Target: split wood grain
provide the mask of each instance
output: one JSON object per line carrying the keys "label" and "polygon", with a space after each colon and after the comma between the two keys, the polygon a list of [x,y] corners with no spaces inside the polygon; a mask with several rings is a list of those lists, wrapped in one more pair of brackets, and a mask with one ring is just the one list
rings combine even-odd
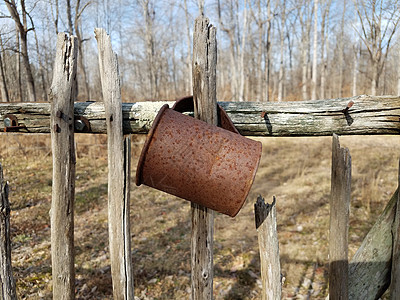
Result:
{"label": "split wood grain", "polygon": [[[247,136],[330,136],[334,133],[343,135],[400,134],[400,97],[394,96],[374,96],[362,95],[357,97],[322,100],[273,103],[251,102],[219,102],[229,116],[240,133]],[[49,133],[50,104],[46,103],[0,103],[0,131],[4,130],[3,118],[5,114],[9,113],[17,115],[20,124],[26,125],[26,129],[20,132],[35,133]],[[122,107],[123,113],[123,128],[125,134],[134,133],[147,133],[150,129],[156,114],[163,104],[173,105],[172,101],[161,101],[157,102],[147,102],[123,103]],[[75,104],[75,115],[85,117],[89,119],[93,133],[106,133],[105,111],[104,104],[93,102],[80,102]],[[351,100],[355,103],[345,114],[343,111]]]}
{"label": "split wood grain", "polygon": [[395,219],[396,209],[396,204],[398,200],[398,194],[399,190],[398,188],[392,196],[384,210],[366,236],[351,260],[349,266],[349,299],[370,300],[377,299],[382,296],[389,286],[391,278],[391,266],[393,239],[392,232],[392,226]]}
{"label": "split wood grain", "polygon": [[111,267],[113,290],[113,296],[115,300],[130,299],[134,299],[134,288],[132,266],[130,224],[130,215],[129,211],[130,203],[130,138],[124,141],[123,128],[122,100],[121,96],[118,64],[117,57],[112,49],[110,37],[103,28],[95,28],[95,34],[98,45],[100,71],[107,129],[108,151],[108,218],[109,240]]}
{"label": "split wood grain", "polygon": [[[216,29],[210,24],[207,18],[201,16],[196,18],[193,39],[193,98],[195,110],[194,117],[213,125],[218,125],[217,111],[216,90],[216,66],[217,60]],[[214,212],[210,209],[194,203],[192,203],[191,216],[192,223],[191,238],[191,300],[213,299],[213,243],[214,221]]]}
{"label": "split wood grain", "polygon": [[277,300],[281,299],[282,290],[281,277],[281,271],[279,253],[279,247],[277,231],[276,210],[276,200],[274,196],[272,204],[265,203],[264,199],[259,195],[254,206],[255,218],[255,222],[258,235],[258,241],[260,254],[261,268],[262,291],[261,298],[263,300]]}
{"label": "split wood grain", "polygon": [[[400,193],[398,193],[396,208],[393,225],[392,226],[393,243],[392,256],[391,278],[390,291],[390,299],[395,300],[400,300],[400,227],[399,229],[400,223]],[[399,158],[398,175],[398,185],[400,188],[400,160]]]}
{"label": "split wood grain", "polygon": [[348,299],[348,241],[349,215],[351,188],[351,157],[348,149],[340,147],[338,135],[334,134],[332,141],[332,163],[331,186],[330,211],[329,244],[329,294],[332,299]]}
{"label": "split wood grain", "polygon": [[16,300],[16,286],[12,271],[12,267],[11,252],[12,248],[11,245],[10,222],[10,205],[8,197],[9,193],[8,184],[4,181],[3,174],[3,169],[0,162],[0,293],[1,299],[6,300]]}
{"label": "split wood grain", "polygon": [[75,188],[75,167],[76,161],[74,143],[74,108],[77,62],[77,38],[60,32],[57,37],[56,56],[54,65],[53,78],[49,96],[51,101],[51,112],[50,116],[51,140],[53,160],[51,219],[51,247],[52,267],[53,299],[74,299],[75,278],[74,261],[74,210]]}

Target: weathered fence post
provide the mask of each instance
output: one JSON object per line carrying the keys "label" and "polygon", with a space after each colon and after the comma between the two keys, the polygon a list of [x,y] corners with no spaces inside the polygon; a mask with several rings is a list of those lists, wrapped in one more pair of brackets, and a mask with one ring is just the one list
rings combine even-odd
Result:
{"label": "weathered fence post", "polygon": [[391,229],[395,218],[396,205],[398,198],[399,189],[397,189],[382,213],[378,218],[373,226],[364,239],[361,245],[350,261],[349,270],[349,299],[371,300],[378,299],[386,290],[390,283],[390,276],[392,253],[393,238]]}
{"label": "weathered fence post", "polygon": [[[216,65],[217,61],[216,28],[209,24],[208,18],[201,16],[195,19],[195,26],[193,40],[193,98],[195,110],[195,117],[210,124],[218,125],[217,113],[216,90]],[[192,204],[191,263],[191,299],[213,299],[213,240],[214,212],[211,210],[196,204]]]}
{"label": "weathered fence post", "polygon": [[113,292],[114,299],[133,299],[134,294],[131,247],[130,222],[130,138],[126,138],[124,143],[123,127],[122,104],[117,56],[112,49],[110,37],[104,29],[96,28],[95,33],[98,44],[99,62],[103,96],[106,115],[108,146],[108,213],[109,239]]}
{"label": "weathered fence post", "polygon": [[340,147],[338,136],[333,133],[332,152],[331,196],[330,203],[330,222],[329,245],[329,294],[332,299],[348,299],[348,238],[349,216],[349,211],[351,188],[351,157],[348,149]]}
{"label": "weathered fence post", "polygon": [[261,196],[258,196],[257,200],[254,206],[255,216],[255,223],[258,234],[258,239],[260,255],[261,265],[262,292],[261,299],[264,300],[277,300],[281,299],[282,288],[281,283],[281,272],[279,256],[279,247],[277,231],[276,212],[276,200],[274,196],[272,204],[266,204]]}
{"label": "weathered fence post", "polygon": [[[400,227],[399,229],[400,223],[400,193],[398,193],[395,213],[394,220],[392,227],[393,242],[392,257],[391,279],[390,292],[390,299],[395,300],[400,299]],[[400,187],[400,160],[399,158],[398,181],[398,187]]]}
{"label": "weathered fence post", "polygon": [[75,276],[74,267],[74,208],[75,186],[75,166],[76,160],[74,148],[74,108],[77,62],[77,39],[60,32],[57,37],[56,56],[54,67],[52,85],[50,90],[51,110],[50,124],[51,128],[51,138],[53,161],[53,173],[51,215],[51,245],[53,292],[53,299],[74,299]]}
{"label": "weathered fence post", "polygon": [[0,293],[1,299],[6,300],[12,300],[17,299],[16,294],[16,287],[14,278],[12,273],[11,254],[10,222],[10,206],[8,198],[8,184],[4,182],[3,175],[3,170],[0,162]]}

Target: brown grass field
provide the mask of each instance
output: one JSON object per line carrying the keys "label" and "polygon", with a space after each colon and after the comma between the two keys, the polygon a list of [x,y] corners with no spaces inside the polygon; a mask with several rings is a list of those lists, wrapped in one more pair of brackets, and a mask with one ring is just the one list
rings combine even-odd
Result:
{"label": "brown grass field", "polygon": [[[260,299],[260,267],[257,238],[254,222],[253,206],[259,193],[270,203],[274,194],[277,199],[277,218],[282,272],[284,276],[283,299],[324,299],[327,294],[328,237],[331,160],[331,137],[326,137],[310,138],[259,138],[263,144],[263,157],[252,189],[244,207],[235,219],[217,213],[215,219],[214,258],[214,299]],[[3,166],[5,179],[9,181],[10,189],[13,269],[17,284],[18,297],[22,299],[51,299],[50,211],[52,175],[52,161],[49,135],[0,134],[0,161]],[[144,186],[136,187],[134,183],[137,159],[144,141],[144,136],[134,136],[133,141],[131,208],[132,249],[135,278],[135,294],[138,299],[188,299],[190,290],[190,206],[188,202]],[[76,299],[112,299],[112,290],[108,249],[107,220],[107,162],[106,135],[77,135],[76,142],[77,150],[75,220],[76,272]],[[349,148],[352,158],[352,191],[349,239],[349,257],[351,258],[396,188],[397,182],[400,136],[350,136],[340,138],[341,145]]]}

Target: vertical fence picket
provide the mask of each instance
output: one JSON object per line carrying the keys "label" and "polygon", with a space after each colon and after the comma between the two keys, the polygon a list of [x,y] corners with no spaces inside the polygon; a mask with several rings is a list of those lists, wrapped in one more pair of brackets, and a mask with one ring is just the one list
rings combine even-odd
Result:
{"label": "vertical fence picket", "polygon": [[[195,117],[210,124],[218,125],[217,113],[216,90],[216,62],[217,58],[216,35],[216,28],[209,24],[208,18],[201,16],[195,19],[195,26],[193,38],[193,95],[195,111]],[[213,239],[214,213],[212,210],[196,204],[192,204],[191,263],[191,299],[213,299]]]}
{"label": "vertical fence picket", "polygon": [[110,37],[104,29],[96,28],[95,33],[98,45],[100,73],[104,103],[106,114],[108,145],[108,218],[111,267],[114,299],[133,299],[134,295],[130,234],[130,217],[129,208],[130,200],[129,196],[130,164],[130,138],[126,138],[124,143],[123,129],[122,104],[117,57],[112,49]]}
{"label": "vertical fence picket", "polygon": [[258,239],[260,255],[261,267],[262,291],[261,300],[277,300],[281,299],[282,288],[281,283],[281,272],[279,256],[279,248],[277,231],[276,212],[276,201],[275,196],[272,204],[266,204],[261,196],[258,196],[257,200],[254,206],[255,219],[255,223],[258,234]]}
{"label": "vertical fence picket", "polygon": [[10,223],[10,206],[8,196],[8,184],[4,182],[3,175],[3,170],[0,162],[0,293],[1,299],[6,300],[13,300],[17,299],[16,294],[16,287],[14,278],[12,273],[11,248]]}
{"label": "vertical fence picket", "polygon": [[329,253],[330,264],[329,265],[329,294],[332,299],[348,299],[348,238],[349,216],[349,211],[351,188],[351,157],[348,149],[340,147],[338,135],[334,134],[332,145],[332,163],[331,186],[330,213]]}
{"label": "vertical fence picket", "polygon": [[[390,299],[396,300],[400,299],[400,227],[399,229],[400,221],[400,192],[397,195],[397,200],[395,213],[394,220],[392,227],[393,242],[392,255],[391,281],[390,288]],[[398,187],[400,187],[400,160],[399,158],[398,181]]]}
{"label": "vertical fence picket", "polygon": [[57,46],[52,85],[50,91],[50,100],[52,101],[50,122],[51,126],[51,138],[53,161],[53,178],[51,212],[51,247],[52,263],[53,299],[74,299],[75,274],[74,269],[74,208],[75,186],[75,166],[76,160],[74,146],[74,108],[77,62],[77,37],[71,37],[64,33],[59,33],[57,39]]}

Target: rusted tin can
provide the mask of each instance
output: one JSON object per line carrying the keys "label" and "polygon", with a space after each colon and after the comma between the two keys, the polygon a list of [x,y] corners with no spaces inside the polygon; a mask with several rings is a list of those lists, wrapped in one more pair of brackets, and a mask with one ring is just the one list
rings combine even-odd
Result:
{"label": "rusted tin can", "polygon": [[138,186],[143,184],[199,204],[232,217],[238,213],[245,201],[255,177],[262,151],[261,143],[244,137],[239,134],[217,127],[170,109],[168,105],[164,105],[160,110],[153,124],[141,153],[136,172],[136,182]]}

